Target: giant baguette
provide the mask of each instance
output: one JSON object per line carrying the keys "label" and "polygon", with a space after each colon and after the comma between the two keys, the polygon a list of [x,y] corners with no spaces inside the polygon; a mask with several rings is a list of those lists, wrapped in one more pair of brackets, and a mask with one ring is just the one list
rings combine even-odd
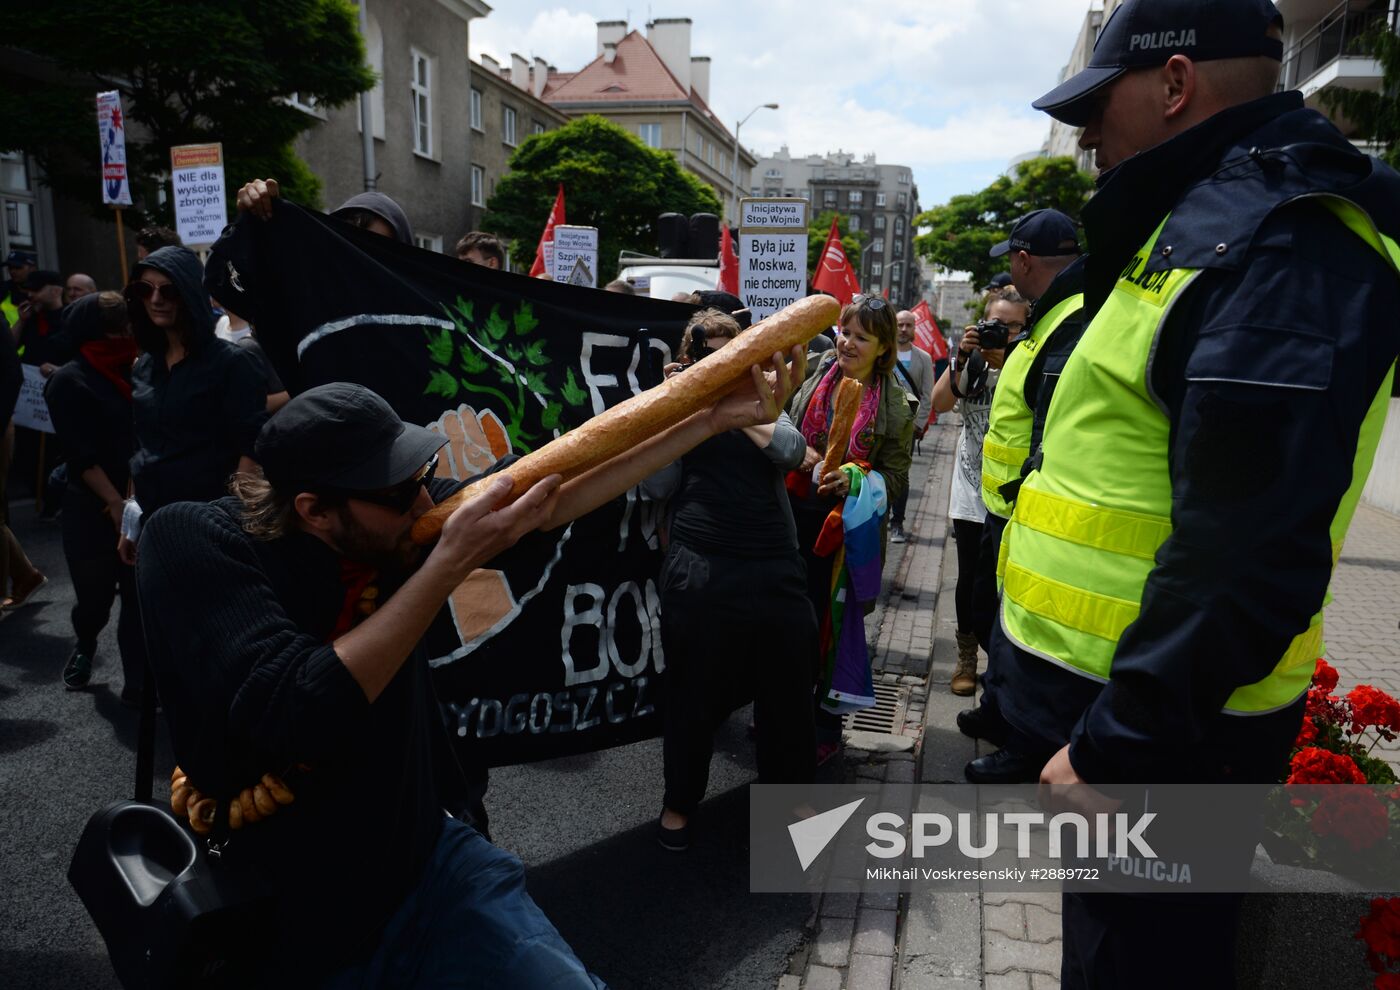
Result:
{"label": "giant baguette", "polygon": [[647,440],[710,405],[748,376],[752,365],[766,365],[775,353],[786,353],[799,344],[803,345],[837,320],[840,305],[830,296],[820,295],[801,299],[751,328],[705,360],[649,390],[612,407],[512,464],[509,468],[469,485],[432,509],[415,522],[411,535],[417,544],[427,544],[438,536],[447,517],[464,501],[476,496],[499,476],[509,477],[513,485],[506,501],[513,501],[542,479],[558,473],[565,481],[580,475]]}
{"label": "giant baguette", "polygon": [[833,405],[833,419],[829,430],[825,455],[820,477],[824,478],[828,474],[837,470],[845,462],[852,431],[863,395],[864,387],[857,379],[841,377]]}

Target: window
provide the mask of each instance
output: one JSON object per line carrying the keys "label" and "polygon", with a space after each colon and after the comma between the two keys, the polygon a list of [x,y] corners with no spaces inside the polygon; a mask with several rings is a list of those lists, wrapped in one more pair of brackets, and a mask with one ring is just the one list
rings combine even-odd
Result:
{"label": "window", "polygon": [[641,140],[647,147],[657,149],[661,148],[661,123],[644,123],[639,125],[639,132]]}
{"label": "window", "polygon": [[882,262],[876,261],[871,264],[871,276],[874,278],[881,278],[883,271],[883,266]]}
{"label": "window", "polygon": [[902,235],[904,232],[904,225],[905,221],[903,216],[900,215],[895,217],[895,229],[894,231],[896,235]]}
{"label": "window", "polygon": [[804,200],[810,201],[811,197],[811,192],[809,188],[803,188],[799,193],[800,198]]}
{"label": "window", "polygon": [[904,250],[903,241],[902,237],[896,237],[894,240],[894,255],[898,257],[902,257]]}
{"label": "window", "polygon": [[765,189],[764,196],[772,198],[778,198],[780,191],[777,187],[770,187]]}
{"label": "window", "polygon": [[782,178],[782,172],[778,169],[774,168],[770,168],[765,171],[765,178]]}
{"label": "window", "polygon": [[504,143],[510,146],[515,146],[517,139],[516,125],[517,121],[517,115],[515,109],[510,107],[503,107],[502,139]]}
{"label": "window", "polygon": [[875,207],[886,207],[887,201],[886,193],[880,192],[876,194]]}
{"label": "window", "polygon": [[848,202],[851,208],[856,208],[862,205],[863,197],[863,192],[859,190],[850,190],[848,193]]}
{"label": "window", "polygon": [[901,172],[898,177],[899,184],[908,185],[910,181],[910,177],[909,173]]}
{"label": "window", "polygon": [[484,132],[482,104],[482,92],[472,87],[470,91],[470,127],[479,132]]}
{"label": "window", "polygon": [[761,191],[759,187],[752,187],[750,190],[750,194],[752,197],[756,197],[760,196]]}
{"label": "window", "polygon": [[485,206],[484,191],[484,170],[481,166],[473,164],[470,171],[471,185],[471,206]]}
{"label": "window", "polygon": [[871,250],[878,255],[884,253],[884,246],[885,242],[883,237],[876,237],[872,243]]}
{"label": "window", "polygon": [[795,190],[792,188],[785,188],[783,192],[784,197],[791,198],[795,198]]}
{"label": "window", "polygon": [[907,193],[901,192],[897,194],[897,208],[904,209],[907,205]]}
{"label": "window", "polygon": [[443,239],[441,235],[427,234],[419,233],[414,235],[414,242],[416,246],[422,249],[440,253],[442,252],[442,245]]}
{"label": "window", "polygon": [[537,135],[545,133],[547,129],[544,123],[534,119],[532,126],[532,135]]}
{"label": "window", "polygon": [[706,158],[707,163],[712,167],[715,165],[716,151],[716,145],[712,142],[710,142],[707,147]]}
{"label": "window", "polygon": [[5,192],[0,197],[0,246],[6,253],[16,249],[37,252],[35,221],[36,194],[33,179],[25,155],[21,152],[2,152],[0,156],[0,188]]}
{"label": "window", "polygon": [[890,280],[892,284],[898,284],[901,279],[902,266],[899,262],[895,262],[890,265]]}
{"label": "window", "polygon": [[433,157],[433,147],[431,90],[432,80],[432,59],[416,50],[411,50],[412,77],[411,90],[412,96],[414,152],[427,157]]}
{"label": "window", "polygon": [[849,231],[856,232],[861,229],[861,219],[859,215],[851,215],[849,219]]}
{"label": "window", "polygon": [[886,218],[884,214],[880,214],[875,216],[874,226],[877,231],[881,231],[885,229],[886,225]]}
{"label": "window", "polygon": [[725,174],[729,174],[729,156],[728,152],[721,152],[719,156],[719,171]]}
{"label": "window", "polygon": [[[374,72],[376,79],[373,87],[370,91],[371,123],[373,137],[381,141],[385,139],[385,92],[384,69],[384,48],[382,35],[377,18],[370,12],[367,16],[367,32],[364,36],[368,67]],[[363,123],[362,116],[357,105],[354,115],[357,132],[363,134]]]}
{"label": "window", "polygon": [[834,208],[837,204],[837,191],[829,189],[824,191],[823,202],[823,206]]}

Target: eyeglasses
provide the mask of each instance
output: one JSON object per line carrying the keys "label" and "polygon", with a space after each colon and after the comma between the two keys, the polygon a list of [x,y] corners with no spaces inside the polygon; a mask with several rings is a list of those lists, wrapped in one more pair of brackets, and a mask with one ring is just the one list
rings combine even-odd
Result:
{"label": "eyeglasses", "polygon": [[886,300],[880,297],[872,296],[863,296],[859,299],[858,306],[866,307],[873,311],[878,311],[884,309],[889,305]]}
{"label": "eyeglasses", "polygon": [[334,490],[334,494],[382,506],[403,515],[408,512],[417,500],[420,492],[433,480],[438,462],[436,454],[424,468],[412,477],[395,485],[382,489],[367,491]]}
{"label": "eyeglasses", "polygon": [[143,302],[153,297],[170,303],[178,303],[180,299],[178,290],[174,283],[159,285],[139,279],[128,284],[125,291],[126,298],[130,301],[139,301]]}

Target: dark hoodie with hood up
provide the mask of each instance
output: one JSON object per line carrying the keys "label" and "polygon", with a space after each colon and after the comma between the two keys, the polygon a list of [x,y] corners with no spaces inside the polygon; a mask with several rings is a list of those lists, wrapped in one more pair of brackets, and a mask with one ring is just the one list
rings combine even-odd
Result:
{"label": "dark hoodie with hood up", "polygon": [[253,444],[265,418],[265,382],[255,361],[245,351],[214,336],[215,317],[202,285],[203,269],[196,254],[183,247],[171,246],[154,251],[135,268],[134,279],[147,269],[165,274],[178,289],[183,317],[188,325],[186,356],[171,368],[165,366],[165,332],[151,323],[142,303],[131,305],[131,321],[137,340],[145,351],[132,369],[133,404],[137,449],[130,463],[136,497],[146,514],[175,501],[209,501],[227,494],[227,482],[242,455],[252,456]]}
{"label": "dark hoodie with hood up", "polygon": [[394,230],[395,240],[412,247],[414,243],[411,226],[406,215],[400,206],[390,196],[377,192],[365,192],[352,197],[330,214],[337,217],[345,211],[356,210],[365,210],[384,220]]}

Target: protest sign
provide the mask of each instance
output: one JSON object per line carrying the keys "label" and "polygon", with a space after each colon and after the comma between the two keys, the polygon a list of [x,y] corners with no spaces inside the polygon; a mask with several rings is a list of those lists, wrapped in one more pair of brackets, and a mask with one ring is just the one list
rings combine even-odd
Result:
{"label": "protest sign", "polygon": [[216,242],[227,222],[224,174],[221,143],[178,146],[170,148],[177,233],[185,246],[204,246]]}
{"label": "protest sign", "polygon": [[102,202],[107,205],[128,206],[132,205],[126,159],[124,117],[121,107],[120,93],[115,91],[97,93],[96,102],[102,161]]}
{"label": "protest sign", "polygon": [[[457,262],[376,236],[278,200],[268,223],[241,218],[210,254],[205,285],[212,296],[256,325],[262,347],[292,392],[330,381],[359,382],[377,391],[407,420],[440,432],[450,441],[441,454],[437,477],[471,478],[511,455],[522,454],[658,382],[694,307],[649,298],[593,291]],[[660,637],[658,507],[634,490],[557,531],[532,534],[479,570],[455,593],[424,641],[445,720],[464,761],[500,765],[589,751],[658,734],[664,657]]]}
{"label": "protest sign", "polygon": [[555,281],[597,287],[596,275],[598,267],[598,229],[593,227],[564,225],[556,225],[553,232],[552,272]]}
{"label": "protest sign", "polygon": [[807,295],[807,201],[796,198],[763,199],[759,198],[743,198],[740,208],[739,259],[739,294],[757,322]]}
{"label": "protest sign", "polygon": [[23,377],[12,421],[18,426],[47,433],[55,433],[44,396],[45,380],[37,366],[25,364],[21,365]]}

